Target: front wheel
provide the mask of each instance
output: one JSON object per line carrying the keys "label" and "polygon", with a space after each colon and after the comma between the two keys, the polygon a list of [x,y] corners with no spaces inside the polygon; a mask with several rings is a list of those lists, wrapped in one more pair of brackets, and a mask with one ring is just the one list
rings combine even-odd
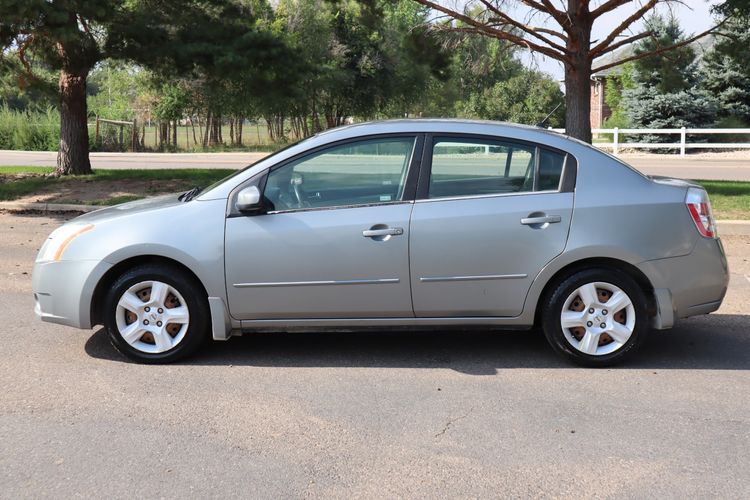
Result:
{"label": "front wheel", "polygon": [[135,267],[126,272],[115,281],[106,294],[104,302],[104,326],[114,347],[125,356],[142,363],[163,363],[175,361],[193,353],[208,336],[209,312],[206,295],[195,279],[175,267],[148,264]]}
{"label": "front wheel", "polygon": [[555,351],[577,364],[594,367],[609,366],[620,362],[633,353],[643,342],[649,331],[646,301],[643,290],[630,276],[619,271],[607,269],[591,269],[576,273],[558,284],[549,296],[543,306],[543,328],[547,339]]}

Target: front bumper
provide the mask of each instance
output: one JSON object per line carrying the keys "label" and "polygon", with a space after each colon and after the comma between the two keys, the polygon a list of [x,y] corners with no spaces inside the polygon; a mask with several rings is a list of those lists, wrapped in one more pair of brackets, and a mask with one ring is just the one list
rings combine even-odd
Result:
{"label": "front bumper", "polygon": [[661,259],[643,262],[638,266],[650,280],[654,287],[658,310],[655,326],[658,329],[671,327],[677,319],[713,312],[719,308],[726,293],[729,280],[729,272],[726,256],[720,239],[710,239],[700,237],[691,253],[685,256]]}
{"label": "front bumper", "polygon": [[96,285],[111,265],[102,261],[86,260],[36,262],[33,269],[32,278],[32,284],[35,301],[35,315],[43,321],[65,325],[83,329],[91,329],[91,302]]}

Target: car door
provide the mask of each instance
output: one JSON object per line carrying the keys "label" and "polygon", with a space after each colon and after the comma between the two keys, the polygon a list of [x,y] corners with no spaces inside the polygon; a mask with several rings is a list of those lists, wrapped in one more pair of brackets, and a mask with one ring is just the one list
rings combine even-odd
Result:
{"label": "car door", "polygon": [[265,213],[249,216],[237,214],[226,219],[225,270],[230,312],[237,319],[357,318],[362,317],[413,317],[410,290],[408,253],[409,219],[413,203],[422,138],[416,135],[387,136],[350,141],[321,148],[271,168],[263,182],[263,199],[267,209]]}
{"label": "car door", "polygon": [[415,316],[420,317],[479,316],[515,316],[521,313],[526,295],[533,280],[540,270],[564,249],[573,210],[575,160],[562,152],[527,143],[483,137],[436,136],[428,137],[425,163],[410,224],[410,255],[412,292]]}

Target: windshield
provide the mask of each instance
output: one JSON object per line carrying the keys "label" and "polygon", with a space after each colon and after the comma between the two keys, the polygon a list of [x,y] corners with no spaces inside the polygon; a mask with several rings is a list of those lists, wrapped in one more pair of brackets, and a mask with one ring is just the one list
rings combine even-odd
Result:
{"label": "windshield", "polygon": [[310,139],[309,137],[292,143],[250,164],[245,167],[238,170],[202,189],[201,193],[206,194],[213,189],[245,171],[260,162],[271,158],[289,149]]}

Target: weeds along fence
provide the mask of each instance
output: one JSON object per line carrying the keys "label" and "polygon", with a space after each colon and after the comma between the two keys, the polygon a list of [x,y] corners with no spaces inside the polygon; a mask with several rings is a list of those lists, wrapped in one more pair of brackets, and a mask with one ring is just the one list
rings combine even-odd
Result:
{"label": "weeds along fence", "polygon": [[0,149],[13,150],[46,151],[56,151],[59,145],[60,131],[60,115],[56,109],[50,108],[40,111],[17,111],[3,105],[0,109]]}
{"label": "weeds along fence", "polygon": [[[612,128],[607,129],[601,128],[591,130],[595,138],[593,145],[599,148],[611,150],[615,156],[624,150],[642,149],[651,150],[667,149],[678,152],[680,156],[685,156],[687,149],[709,150],[746,149],[750,148],[750,128],[683,128],[660,129]],[[609,142],[600,141],[595,137],[605,135],[610,138]],[[646,136],[644,141],[634,141],[636,136]],[[564,133],[566,129],[554,129],[550,127],[549,129],[558,132]],[[728,138],[728,141],[719,139]]]}

